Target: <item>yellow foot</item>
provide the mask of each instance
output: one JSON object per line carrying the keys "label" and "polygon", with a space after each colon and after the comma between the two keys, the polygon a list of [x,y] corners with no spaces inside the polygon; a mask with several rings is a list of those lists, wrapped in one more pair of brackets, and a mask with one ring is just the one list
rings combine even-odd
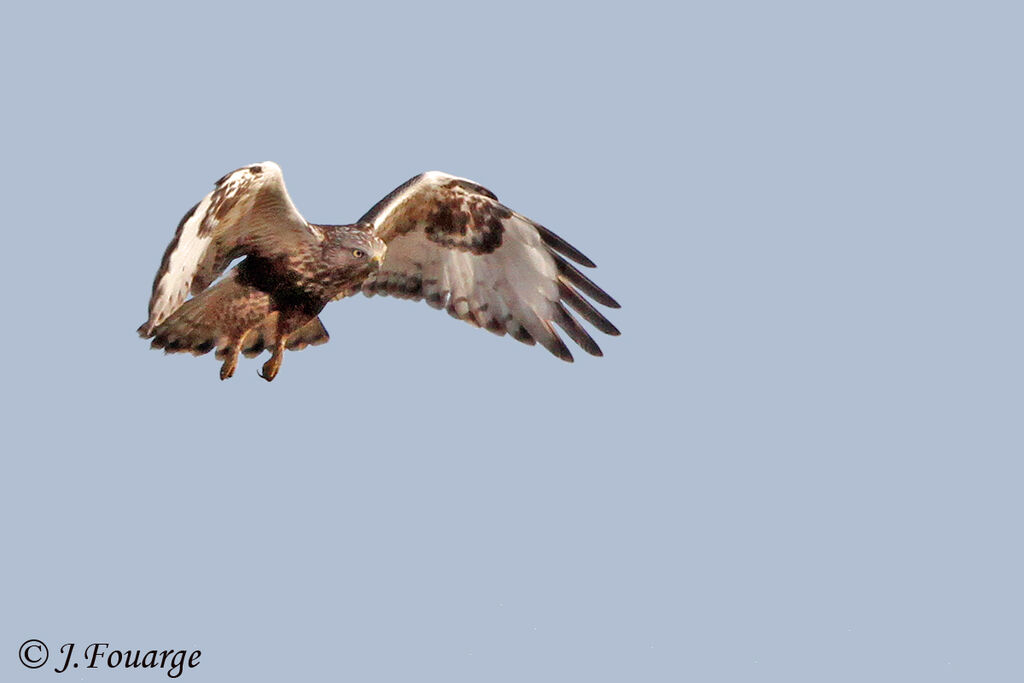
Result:
{"label": "yellow foot", "polygon": [[232,377],[237,366],[238,356],[237,352],[235,352],[226,359],[223,364],[220,371],[220,379],[223,380]]}
{"label": "yellow foot", "polygon": [[275,378],[280,368],[282,361],[281,355],[275,354],[263,365],[262,370],[258,375],[269,382]]}

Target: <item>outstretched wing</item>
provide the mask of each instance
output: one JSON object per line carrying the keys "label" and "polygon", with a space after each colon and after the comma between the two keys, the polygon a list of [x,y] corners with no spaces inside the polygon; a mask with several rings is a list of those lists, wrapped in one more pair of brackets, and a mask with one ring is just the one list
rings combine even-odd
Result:
{"label": "outstretched wing", "polygon": [[298,212],[287,193],[280,167],[271,161],[234,170],[216,182],[215,189],[185,214],[178,226],[174,238],[167,248],[156,276],[149,305],[149,318],[139,329],[140,336],[151,337],[154,329],[184,302],[189,293],[198,294],[208,287],[235,258],[247,254],[270,256],[293,253],[297,248],[322,238],[320,232],[308,224]]}
{"label": "outstretched wing", "polygon": [[598,345],[565,306],[609,336],[620,333],[583,295],[607,307],[618,308],[619,304],[569,262],[593,268],[593,262],[553,232],[502,205],[491,191],[471,181],[435,171],[418,175],[394,190],[362,217],[361,222],[371,223],[388,248],[380,270],[362,283],[362,293],[422,299],[435,308],[444,308],[455,317],[500,335],[509,334],[526,345],[539,342],[560,359],[572,362],[571,353],[554,328],[555,323],[589,354],[602,355]]}

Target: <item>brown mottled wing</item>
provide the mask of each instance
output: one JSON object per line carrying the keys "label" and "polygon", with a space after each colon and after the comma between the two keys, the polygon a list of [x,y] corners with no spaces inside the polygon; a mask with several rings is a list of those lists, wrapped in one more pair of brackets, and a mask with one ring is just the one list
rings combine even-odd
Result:
{"label": "brown mottled wing", "polygon": [[319,231],[309,226],[296,209],[288,195],[279,166],[271,161],[240,168],[218,180],[213,191],[205,197],[182,218],[173,239],[165,253],[155,279],[149,306],[149,319],[138,329],[141,336],[150,337],[158,325],[182,305],[189,293],[199,294],[220,276],[233,259],[250,253],[270,256],[293,253],[304,245],[320,239]]}
{"label": "brown mottled wing", "polygon": [[408,181],[375,205],[360,221],[373,224],[377,235],[389,245],[380,271],[363,282],[362,293],[422,299],[435,308],[445,308],[452,316],[500,335],[508,334],[527,344],[540,343],[559,358],[572,362],[572,355],[554,328],[555,323],[589,354],[602,355],[599,347],[568,308],[603,332],[612,336],[620,333],[587,298],[616,309],[620,305],[569,262],[593,268],[593,262],[555,234],[501,204],[493,193],[474,182],[439,172],[427,172]]}
{"label": "brown mottled wing", "polygon": [[[267,348],[273,348],[277,338],[278,326],[278,314],[273,308],[271,295],[239,280],[237,267],[215,284],[182,304],[165,320],[155,327],[151,347],[164,349],[167,353],[184,352],[200,355],[216,349],[219,358],[224,358],[243,332],[238,349],[248,357],[254,357]],[[329,337],[319,318],[313,318],[303,326],[291,333],[286,341],[287,349],[297,350],[313,345],[326,343]]]}

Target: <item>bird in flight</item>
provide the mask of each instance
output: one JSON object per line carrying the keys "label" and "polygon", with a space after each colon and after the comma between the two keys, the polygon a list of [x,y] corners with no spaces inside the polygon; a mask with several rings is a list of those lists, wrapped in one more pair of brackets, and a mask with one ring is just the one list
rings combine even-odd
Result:
{"label": "bird in flight", "polygon": [[[557,325],[586,352],[599,357],[602,350],[569,309],[603,333],[616,336],[620,332],[585,296],[606,307],[619,308],[619,304],[570,262],[593,268],[595,263],[553,232],[503,205],[491,191],[467,179],[433,171],[415,176],[387,195],[350,226],[311,224],[300,215],[287,193],[280,166],[269,161],[234,170],[217,181],[213,190],[184,215],[164,255],[153,285],[148,320],[137,330],[154,348],[200,355],[216,350],[222,380],[234,375],[240,353],[251,358],[268,348],[272,354],[259,375],[270,382],[279,373],[284,349],[296,350],[328,342],[328,334],[318,316],[327,303],[359,293],[419,299],[470,324],[530,344],[539,343],[559,358],[571,362],[573,356],[553,326]],[[243,256],[239,264],[223,275],[230,263]]]}

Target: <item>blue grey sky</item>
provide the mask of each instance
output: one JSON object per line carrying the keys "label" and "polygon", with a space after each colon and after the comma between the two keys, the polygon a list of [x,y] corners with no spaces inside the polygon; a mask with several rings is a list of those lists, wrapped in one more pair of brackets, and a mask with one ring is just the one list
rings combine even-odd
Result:
{"label": "blue grey sky", "polygon": [[[4,81],[2,182],[5,212],[3,434],[0,680],[164,680],[160,671],[53,670],[63,643],[110,642],[110,649],[201,649],[201,662],[180,681],[1011,681],[1022,677],[1021,419],[1021,18],[1019,4],[990,2],[638,3],[610,6],[549,3],[59,3],[11,5],[0,28]],[[476,330],[420,303],[364,297],[330,305],[323,315],[331,343],[288,356],[273,385],[256,377],[260,362],[243,360],[234,379],[220,383],[213,358],[165,357],[137,338],[155,269],[180,217],[228,170],[269,159],[281,164],[295,205],[313,222],[349,223],[407,177],[435,168],[482,182],[510,206],[558,232],[599,264],[593,278],[624,305],[609,315],[624,335],[599,339],[607,355],[564,364],[542,351]],[[37,672],[20,665],[17,647],[31,637],[49,644],[51,661]]]}

